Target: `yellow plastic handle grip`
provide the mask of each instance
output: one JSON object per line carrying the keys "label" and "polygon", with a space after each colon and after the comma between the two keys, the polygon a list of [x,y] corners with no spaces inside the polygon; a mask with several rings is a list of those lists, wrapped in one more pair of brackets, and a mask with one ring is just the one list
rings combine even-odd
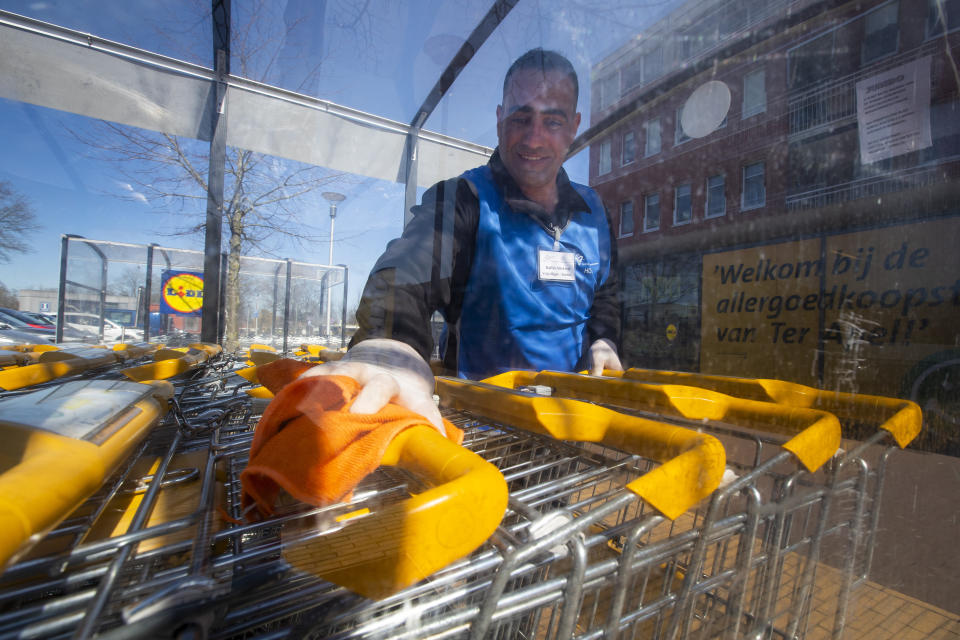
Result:
{"label": "yellow plastic handle grip", "polygon": [[644,410],[651,410],[688,419],[722,421],[763,431],[793,436],[781,446],[794,454],[809,471],[814,472],[835,454],[841,443],[841,424],[832,413],[799,407],[785,406],[727,395],[707,389],[676,384],[649,384],[625,378],[605,378],[558,372],[521,372],[506,372],[484,381],[511,388],[527,385],[542,385],[552,388],[556,395]]}
{"label": "yellow plastic handle grip", "polygon": [[725,452],[721,443],[714,437],[677,426],[624,414],[575,400],[547,397],[536,397],[494,385],[451,378],[441,377],[436,380],[442,403],[462,409],[472,410],[500,422],[559,439],[601,443],[661,462],[659,467],[628,484],[628,488],[671,519],[675,519],[715,489],[721,480],[725,465]]}
{"label": "yellow plastic handle grip", "polygon": [[153,392],[114,417],[116,427],[105,440],[98,442],[66,436],[39,428],[28,428],[18,425],[0,425],[0,432],[8,449],[0,458],[0,520],[0,568],[12,558],[25,551],[98,489],[105,480],[167,410],[173,390],[167,383],[151,383]]}
{"label": "yellow plastic handle grip", "polygon": [[904,448],[919,434],[922,427],[922,413],[920,407],[912,401],[886,397],[821,390],[795,383],[769,379],[755,379],[681,372],[674,372],[631,368],[621,374],[626,378],[658,383],[688,384],[711,389],[730,395],[780,404],[793,407],[807,407],[831,413],[842,419],[876,424],[876,428],[888,431],[900,447]]}
{"label": "yellow plastic handle grip", "polygon": [[204,343],[196,343],[190,345],[187,350],[173,349],[159,349],[153,355],[155,362],[121,370],[126,377],[134,381],[141,382],[151,380],[164,380],[186,372],[200,365],[221,352],[221,346]]}
{"label": "yellow plastic handle grip", "polygon": [[40,353],[36,364],[0,371],[0,390],[16,390],[43,383],[65,376],[77,374],[87,370],[116,363],[118,359],[116,352],[102,348],[88,347],[79,349],[47,350]]}
{"label": "yellow plastic handle grip", "polygon": [[303,534],[305,529],[285,529],[284,558],[293,565],[369,598],[382,598],[418,581],[476,549],[495,531],[507,509],[507,484],[498,469],[475,454],[453,443],[431,427],[415,426],[401,432],[389,445],[381,464],[401,467],[418,475],[434,486],[420,494],[365,515],[343,520],[344,528],[304,541],[296,540],[296,534]]}

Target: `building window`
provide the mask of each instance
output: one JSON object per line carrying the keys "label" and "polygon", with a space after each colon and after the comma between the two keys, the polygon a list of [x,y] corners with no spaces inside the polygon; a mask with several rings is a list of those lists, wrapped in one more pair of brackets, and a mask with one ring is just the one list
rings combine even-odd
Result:
{"label": "building window", "polygon": [[743,167],[743,178],[741,210],[748,210],[763,207],[765,204],[765,179],[764,162],[754,163]]}
{"label": "building window", "polygon": [[634,227],[634,206],[632,201],[622,202],[620,206],[620,214],[619,237],[627,237],[633,235]]}
{"label": "building window", "polygon": [[645,127],[646,131],[645,152],[645,156],[649,157],[660,152],[661,148],[661,120],[657,118],[646,123]]}
{"label": "building window", "polygon": [[619,97],[619,74],[615,72],[599,81],[599,95],[600,109],[603,109],[613,104]]}
{"label": "building window", "polygon": [[644,230],[645,232],[659,229],[660,223],[660,201],[659,194],[650,194],[645,197],[644,206]]}
{"label": "building window", "polygon": [[686,224],[692,221],[691,184],[686,184],[675,187],[674,212],[674,225],[679,225]]}
{"label": "building window", "polygon": [[892,2],[873,11],[864,17],[864,37],[862,47],[862,61],[867,63],[886,56],[896,52],[898,47],[898,2]]}
{"label": "building window", "polygon": [[611,143],[609,139],[601,142],[599,148],[598,175],[602,175],[611,172]]}
{"label": "building window", "polygon": [[801,90],[816,84],[821,83],[835,75],[834,52],[835,31],[831,31],[799,46],[789,51],[787,55],[788,75],[788,87],[793,90]]}
{"label": "building window", "polygon": [[742,116],[745,119],[749,117],[766,111],[765,69],[759,69],[745,75],[744,80]]}
{"label": "building window", "polygon": [[725,214],[726,205],[725,182],[725,177],[721,175],[709,177],[707,181],[707,189],[706,198],[705,217],[710,218],[719,217]]}
{"label": "building window", "polygon": [[624,134],[622,139],[621,154],[621,164],[626,165],[634,161],[636,154],[636,150],[635,135],[633,131],[629,131]]}
{"label": "building window", "polygon": [[643,54],[643,77],[645,83],[649,83],[661,77],[663,73],[663,48],[659,46]]}
{"label": "building window", "polygon": [[681,119],[683,108],[682,106],[676,110],[675,125],[675,138],[674,142],[676,146],[690,139],[690,137],[683,131]]}
{"label": "building window", "polygon": [[928,0],[926,27],[926,32],[928,37],[935,37],[943,34],[945,27],[948,32],[960,28],[960,0]]}

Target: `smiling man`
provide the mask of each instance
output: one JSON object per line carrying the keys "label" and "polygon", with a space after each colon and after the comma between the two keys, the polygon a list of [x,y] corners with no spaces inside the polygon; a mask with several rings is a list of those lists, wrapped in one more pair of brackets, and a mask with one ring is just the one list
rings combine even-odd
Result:
{"label": "smiling man", "polygon": [[364,290],[357,317],[360,328],[343,360],[311,370],[310,374],[339,373],[356,378],[364,387],[352,408],[353,412],[374,412],[392,398],[431,419],[441,430],[439,416],[429,399],[434,384],[427,362],[435,346],[430,317],[438,310],[445,320],[439,349],[447,372],[475,380],[513,369],[576,371],[586,367],[594,374],[621,367],[617,354],[620,332],[615,246],[608,217],[599,196],[588,187],[570,182],[562,166],[579,125],[577,76],[569,60],[557,53],[534,48],[515,61],[505,75],[502,104],[497,108],[498,147],[487,164],[429,188],[400,238],[391,242],[374,268]]}

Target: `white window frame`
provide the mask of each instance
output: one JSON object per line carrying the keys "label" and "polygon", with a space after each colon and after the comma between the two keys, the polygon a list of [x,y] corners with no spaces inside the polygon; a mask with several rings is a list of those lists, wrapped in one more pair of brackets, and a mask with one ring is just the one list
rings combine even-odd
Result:
{"label": "white window frame", "polygon": [[[637,155],[636,134],[631,130],[624,133],[621,139],[621,167],[632,163],[636,161]],[[628,160],[625,157],[625,152],[627,148],[627,141],[628,137],[632,138],[632,143],[633,151],[632,158]]]}
{"label": "white window frame", "polygon": [[[741,211],[753,210],[763,208],[766,204],[765,163],[761,161],[742,166],[741,193]],[[761,171],[760,175],[762,188],[762,197],[760,202],[754,203],[748,205],[746,201],[748,172],[753,167],[759,167]],[[757,176],[751,176],[752,179]]]}
{"label": "white window frame", "polygon": [[598,176],[610,173],[612,169],[612,148],[611,141],[609,138],[600,142],[598,152]]}
{"label": "white window frame", "polygon": [[[652,193],[644,196],[644,206],[643,229],[644,233],[656,231],[660,229],[660,221],[662,214],[660,207],[660,198],[659,193]],[[655,199],[655,203],[657,208],[657,218],[655,226],[649,226],[649,211],[651,199]]]}
{"label": "white window frame", "polygon": [[[693,215],[692,186],[689,182],[676,186],[674,189],[673,226],[681,226],[689,224],[693,222]],[[680,194],[681,190],[686,190],[686,196],[688,203],[687,209],[688,215],[688,219],[684,220],[679,220],[678,215],[679,214]]]}
{"label": "white window frame", "polygon": [[[743,82],[742,119],[746,119],[755,115],[766,112],[767,105],[765,79],[765,68],[758,68],[744,75]],[[748,104],[750,79],[759,78],[762,99],[757,104]]]}
{"label": "white window frame", "polygon": [[[624,238],[633,236],[635,228],[634,205],[633,200],[628,200],[621,203],[619,207],[619,216],[620,214],[618,233],[618,238]],[[625,208],[629,207],[630,230],[625,232],[624,230]]]}
{"label": "white window frame", "polygon": [[[644,128],[645,132],[644,149],[644,157],[651,157],[659,153],[662,149],[662,122],[660,118],[655,118],[645,123]],[[656,148],[652,150],[651,143],[652,138],[657,141]],[[655,125],[656,136],[651,136],[651,126]]]}

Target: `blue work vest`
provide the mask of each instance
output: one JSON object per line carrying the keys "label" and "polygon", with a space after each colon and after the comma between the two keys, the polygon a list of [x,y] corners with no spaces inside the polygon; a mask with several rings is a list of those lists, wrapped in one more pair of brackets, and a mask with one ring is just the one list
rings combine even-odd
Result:
{"label": "blue work vest", "polygon": [[602,202],[592,189],[570,183],[592,210],[573,211],[560,237],[559,250],[574,254],[575,278],[573,282],[541,281],[538,276],[538,250],[554,250],[554,235],[527,213],[513,211],[504,201],[492,178],[491,170],[485,166],[465,172],[462,176],[476,186],[479,198],[479,218],[473,261],[465,292],[459,326],[458,376],[473,379],[481,379],[508,370],[549,370],[573,371],[588,349],[586,328],[595,293],[607,279],[610,267],[610,233]]}

